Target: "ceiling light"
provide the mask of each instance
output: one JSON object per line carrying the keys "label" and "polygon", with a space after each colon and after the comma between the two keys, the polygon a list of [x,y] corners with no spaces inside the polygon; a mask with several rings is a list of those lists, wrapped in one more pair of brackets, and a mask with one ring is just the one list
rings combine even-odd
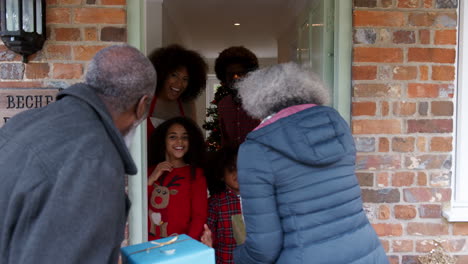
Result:
{"label": "ceiling light", "polygon": [[240,26],[240,23],[234,23],[234,26]]}

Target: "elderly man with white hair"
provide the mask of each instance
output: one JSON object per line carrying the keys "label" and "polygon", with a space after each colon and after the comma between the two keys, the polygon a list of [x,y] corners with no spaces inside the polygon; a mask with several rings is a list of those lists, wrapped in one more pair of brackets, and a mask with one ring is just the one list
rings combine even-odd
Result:
{"label": "elderly man with white hair", "polygon": [[260,263],[371,264],[384,264],[388,262],[385,252],[363,209],[360,186],[355,175],[355,156],[356,152],[352,135],[347,124],[333,108],[324,105],[328,100],[327,91],[316,76],[294,63],[286,63],[255,71],[251,73],[237,84],[244,109],[253,117],[263,121],[253,132],[249,133],[245,142],[241,145],[238,156],[238,177],[242,201],[242,210],[246,226],[247,236],[245,243],[237,247],[234,253],[235,264]]}
{"label": "elderly man with white hair", "polygon": [[26,111],[11,118],[0,130],[0,213],[0,264],[35,263],[39,264],[62,263],[72,264],[91,263],[118,263],[120,245],[123,240],[129,203],[125,190],[125,174],[135,174],[137,169],[125,143],[124,137],[131,135],[135,128],[146,116],[149,104],[154,94],[156,82],[156,73],[150,61],[139,50],[127,45],[116,45],[104,49],[97,53],[89,65],[85,83],[75,84],[59,93],[55,102],[43,108]]}

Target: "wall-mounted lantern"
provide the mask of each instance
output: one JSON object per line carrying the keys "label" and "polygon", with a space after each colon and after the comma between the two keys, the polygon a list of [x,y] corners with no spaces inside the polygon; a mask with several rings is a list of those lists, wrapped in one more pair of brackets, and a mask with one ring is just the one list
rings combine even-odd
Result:
{"label": "wall-mounted lantern", "polygon": [[13,51],[22,55],[23,57],[23,62],[27,62],[27,56],[28,56],[42,49],[42,47],[46,38],[45,15],[45,5],[46,0],[1,0],[0,18],[1,28],[0,35],[2,40],[7,47]]}

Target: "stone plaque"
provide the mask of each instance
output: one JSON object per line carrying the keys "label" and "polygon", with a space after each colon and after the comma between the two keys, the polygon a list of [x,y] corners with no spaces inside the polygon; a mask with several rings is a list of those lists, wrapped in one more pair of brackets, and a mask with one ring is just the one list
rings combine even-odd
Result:
{"label": "stone plaque", "polygon": [[26,89],[17,88],[13,89],[0,89],[0,127],[7,122],[9,118],[10,118],[16,114],[29,109],[38,108],[45,106],[50,103],[54,102],[59,89]]}

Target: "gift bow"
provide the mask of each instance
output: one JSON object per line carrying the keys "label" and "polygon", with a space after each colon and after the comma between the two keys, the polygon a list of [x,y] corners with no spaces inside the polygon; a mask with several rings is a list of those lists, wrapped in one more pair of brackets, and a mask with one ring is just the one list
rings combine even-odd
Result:
{"label": "gift bow", "polygon": [[160,243],[160,242],[151,241],[150,243],[155,244],[157,245],[152,247],[151,247],[133,252],[128,255],[131,255],[146,251],[147,252],[148,252],[153,249],[158,248],[169,245],[185,241],[190,240],[190,238],[189,238],[182,240],[176,241],[178,240],[178,236],[176,235],[170,240],[169,241]]}

